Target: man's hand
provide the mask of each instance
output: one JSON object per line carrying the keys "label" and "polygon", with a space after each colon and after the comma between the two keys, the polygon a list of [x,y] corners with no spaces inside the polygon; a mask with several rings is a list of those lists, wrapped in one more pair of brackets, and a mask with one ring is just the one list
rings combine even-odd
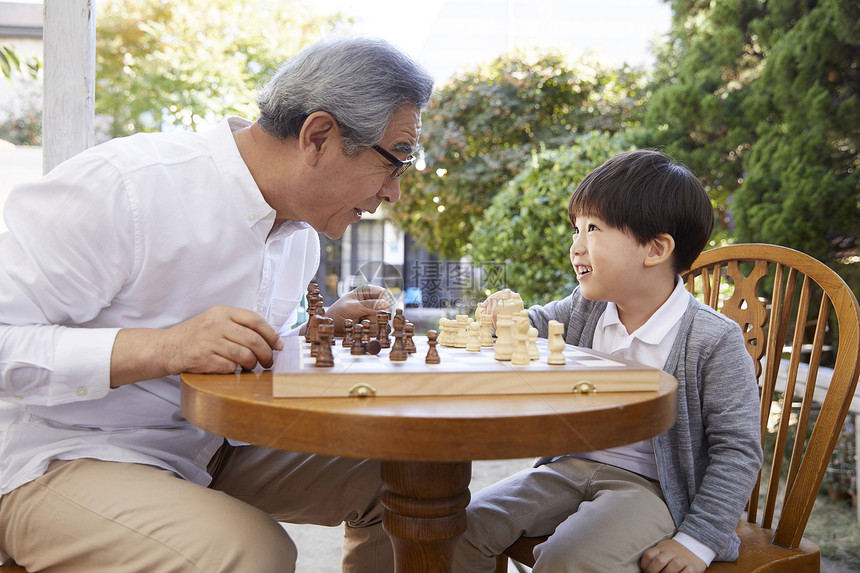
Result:
{"label": "man's hand", "polygon": [[640,562],[640,567],[644,573],[704,573],[707,567],[705,563],[680,543],[669,539],[661,541],[644,552]]}
{"label": "man's hand", "polygon": [[284,347],[278,333],[255,312],[235,307],[216,306],[186,321],[166,329],[122,329],[115,340],[111,358],[111,386],[116,387],[120,385],[186,372],[203,373],[232,373],[239,367],[252,371],[258,364],[266,368],[272,367],[275,351]]}
{"label": "man's hand", "polygon": [[371,321],[371,325],[375,325],[377,312],[383,310],[391,312],[393,307],[394,298],[388,290],[375,285],[367,284],[360,286],[344,295],[330,306],[326,312],[326,316],[334,319],[335,332],[338,336],[344,332],[343,327],[345,319],[351,319],[358,323],[361,319],[366,318]]}

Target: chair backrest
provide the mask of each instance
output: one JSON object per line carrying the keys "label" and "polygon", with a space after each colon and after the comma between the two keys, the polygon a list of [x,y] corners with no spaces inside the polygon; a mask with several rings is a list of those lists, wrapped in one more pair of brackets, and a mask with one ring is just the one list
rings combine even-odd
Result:
{"label": "chair backrest", "polygon": [[[765,475],[765,494],[760,504],[761,475],[748,503],[747,520],[769,530],[773,527],[774,511],[780,497],[782,501],[773,543],[790,549],[798,546],[850,406],[860,372],[860,310],[853,292],[834,271],[806,254],[783,247],[760,244],[738,244],[703,252],[684,276],[688,291],[703,298],[705,303],[739,323],[746,339],[746,347],[754,361],[760,387],[763,443],[777,386],[780,363],[787,366],[787,375],[784,379],[785,405],[780,414],[769,477]],[[831,381],[816,418],[810,420],[817,375],[825,343],[825,334],[832,335],[834,330],[839,335]],[[794,444],[789,438],[793,396],[801,391],[796,379],[803,355],[808,356],[808,370],[797,420]],[[785,451],[790,453],[784,488],[779,487]],[[810,345],[804,333],[814,328]],[[813,426],[806,441],[810,422]]]}

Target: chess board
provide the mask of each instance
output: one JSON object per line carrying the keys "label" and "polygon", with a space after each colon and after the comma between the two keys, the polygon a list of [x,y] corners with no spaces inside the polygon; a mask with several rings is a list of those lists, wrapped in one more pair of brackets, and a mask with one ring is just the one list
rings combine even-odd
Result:
{"label": "chess board", "polygon": [[538,339],[540,358],[520,367],[508,361],[495,361],[493,348],[484,346],[479,353],[437,344],[441,364],[426,364],[427,337],[414,336],[416,351],[404,362],[389,361],[389,349],[384,349],[377,355],[350,355],[350,348],[343,348],[339,338],[333,347],[334,365],[330,367],[317,367],[304,337],[285,337],[285,348],[277,353],[273,369],[273,397],[422,396],[491,394],[540,394],[582,392],[657,391],[661,371],[589,350],[567,345],[564,351],[566,361],[564,365],[547,365],[548,352],[545,339]]}

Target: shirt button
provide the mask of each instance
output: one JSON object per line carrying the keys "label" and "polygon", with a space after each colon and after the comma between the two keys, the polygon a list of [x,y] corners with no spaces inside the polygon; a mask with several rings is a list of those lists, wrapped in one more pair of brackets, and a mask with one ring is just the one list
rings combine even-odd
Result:
{"label": "shirt button", "polygon": [[87,395],[88,391],[86,387],[82,386],[81,386],[76,390],[77,395],[83,397]]}
{"label": "shirt button", "polygon": [[250,213],[247,217],[248,221],[253,221],[256,219],[256,215],[254,213]]}

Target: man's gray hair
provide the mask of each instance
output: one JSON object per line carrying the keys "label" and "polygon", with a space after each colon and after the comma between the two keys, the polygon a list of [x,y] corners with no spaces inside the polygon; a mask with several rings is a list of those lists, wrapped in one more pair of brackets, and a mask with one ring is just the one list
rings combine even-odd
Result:
{"label": "man's gray hair", "polygon": [[316,111],[329,112],[341,128],[344,155],[352,156],[381,141],[395,111],[406,104],[422,110],[427,107],[433,88],[433,78],[419,64],[384,40],[363,38],[322,39],[282,64],[272,79],[263,87],[257,100],[260,110],[259,125],[267,133],[281,140],[298,136],[306,118]]}

